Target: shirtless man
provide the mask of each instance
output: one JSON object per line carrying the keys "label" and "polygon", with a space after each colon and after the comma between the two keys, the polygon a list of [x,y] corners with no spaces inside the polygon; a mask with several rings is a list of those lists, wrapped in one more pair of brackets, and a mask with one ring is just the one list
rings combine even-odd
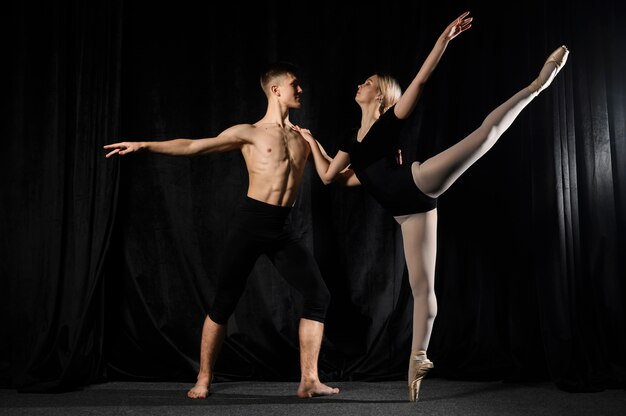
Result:
{"label": "shirtless man", "polygon": [[202,333],[199,371],[196,384],[186,393],[190,399],[206,398],[209,394],[215,360],[226,333],[226,324],[244,290],[247,278],[260,254],[266,254],[285,280],[303,295],[304,305],[299,327],[301,379],[297,392],[299,398],[336,394],[340,390],[320,383],[317,366],[323,333],[325,316],[330,296],[313,256],[291,231],[286,219],[295,201],[311,148],[289,120],[289,110],[300,108],[301,87],[294,66],[280,62],[267,68],[261,76],[261,86],[266,95],[268,103],[265,117],[253,124],[243,124],[232,126],[213,138],[141,142],[123,142],[106,145],[107,157],[145,151],[175,156],[192,156],[240,149],[244,157],[249,177],[247,194],[235,213],[224,245],[217,288],[210,310],[205,318]]}

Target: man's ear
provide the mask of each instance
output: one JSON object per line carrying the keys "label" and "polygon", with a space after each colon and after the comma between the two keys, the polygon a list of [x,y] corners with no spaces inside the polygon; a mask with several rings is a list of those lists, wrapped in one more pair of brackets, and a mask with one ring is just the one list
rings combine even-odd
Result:
{"label": "man's ear", "polygon": [[278,85],[273,85],[270,87],[270,91],[277,96],[280,97],[280,89]]}

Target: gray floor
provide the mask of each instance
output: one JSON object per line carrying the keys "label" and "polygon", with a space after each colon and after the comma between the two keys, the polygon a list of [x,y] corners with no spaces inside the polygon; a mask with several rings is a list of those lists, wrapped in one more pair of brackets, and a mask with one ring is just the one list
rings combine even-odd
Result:
{"label": "gray floor", "polygon": [[340,395],[301,400],[295,397],[297,383],[248,382],[215,383],[210,397],[204,400],[191,400],[186,397],[186,391],[191,385],[187,383],[171,383],[113,382],[90,386],[78,391],[54,394],[29,394],[0,389],[0,415],[250,415],[410,415],[442,415],[451,416],[520,415],[545,416],[568,415],[626,415],[626,391],[614,389],[596,393],[570,393],[557,389],[552,383],[510,384],[499,382],[467,382],[431,379],[424,381],[418,404],[406,401],[407,390],[404,382],[352,382],[328,383],[341,389]]}

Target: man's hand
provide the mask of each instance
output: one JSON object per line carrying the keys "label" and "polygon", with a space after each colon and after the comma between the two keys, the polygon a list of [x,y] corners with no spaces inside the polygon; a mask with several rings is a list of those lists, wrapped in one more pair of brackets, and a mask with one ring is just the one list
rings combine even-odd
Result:
{"label": "man's hand", "polygon": [[112,149],[109,153],[107,153],[105,157],[109,158],[111,156],[115,154],[124,155],[142,150],[143,146],[143,142],[118,142],[120,143],[109,144],[102,147],[107,150]]}

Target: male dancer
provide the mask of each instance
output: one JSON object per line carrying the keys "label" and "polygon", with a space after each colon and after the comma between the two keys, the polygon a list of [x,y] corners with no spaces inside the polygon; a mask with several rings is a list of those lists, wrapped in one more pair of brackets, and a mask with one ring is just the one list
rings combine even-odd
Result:
{"label": "male dancer", "polygon": [[200,367],[195,386],[188,391],[188,398],[206,398],[209,393],[215,360],[226,333],[226,324],[244,290],[248,276],[259,256],[266,254],[286,281],[303,295],[304,305],[299,327],[301,379],[296,395],[301,398],[336,394],[340,390],[320,383],[317,364],[323,333],[325,316],[330,299],[330,295],[312,255],[291,232],[286,220],[295,201],[311,148],[289,120],[289,110],[300,108],[300,96],[303,92],[294,67],[285,63],[278,63],[267,68],[261,76],[261,86],[267,97],[266,115],[254,124],[241,124],[230,127],[214,138],[192,139],[178,139],[156,142],[121,142],[104,146],[109,152],[106,157],[144,151],[176,156],[191,156],[240,149],[244,157],[249,176],[247,195],[236,211],[225,243],[217,288],[211,308],[204,321],[201,344]]}

